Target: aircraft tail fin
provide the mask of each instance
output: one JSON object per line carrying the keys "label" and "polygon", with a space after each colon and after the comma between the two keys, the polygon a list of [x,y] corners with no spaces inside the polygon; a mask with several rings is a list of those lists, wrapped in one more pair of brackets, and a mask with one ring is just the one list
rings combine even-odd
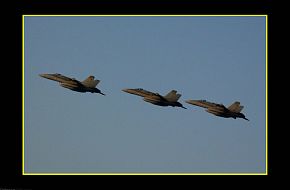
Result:
{"label": "aircraft tail fin", "polygon": [[94,80],[94,76],[90,76],[87,78],[83,81],[82,80],[82,84],[86,86],[86,87],[95,88],[100,81],[101,80]]}
{"label": "aircraft tail fin", "polygon": [[230,109],[228,110],[239,113],[240,111],[241,113],[241,111],[244,107],[245,106],[240,106],[240,102],[236,102],[238,101],[235,102],[227,108]]}
{"label": "aircraft tail fin", "polygon": [[165,98],[169,101],[177,101],[181,96],[181,94],[177,94],[177,91],[175,90],[170,91],[166,96],[163,97]]}

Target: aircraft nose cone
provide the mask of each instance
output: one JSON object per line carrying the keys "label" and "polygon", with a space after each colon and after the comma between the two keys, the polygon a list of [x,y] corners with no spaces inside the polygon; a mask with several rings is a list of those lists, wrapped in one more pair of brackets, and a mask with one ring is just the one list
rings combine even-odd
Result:
{"label": "aircraft nose cone", "polygon": [[45,78],[50,79],[51,77],[47,74],[39,74],[39,76]]}
{"label": "aircraft nose cone", "polygon": [[47,79],[54,80],[55,80],[55,76],[52,74],[39,74],[39,76]]}
{"label": "aircraft nose cone", "polygon": [[123,89],[121,90],[128,93],[130,90],[128,89]]}

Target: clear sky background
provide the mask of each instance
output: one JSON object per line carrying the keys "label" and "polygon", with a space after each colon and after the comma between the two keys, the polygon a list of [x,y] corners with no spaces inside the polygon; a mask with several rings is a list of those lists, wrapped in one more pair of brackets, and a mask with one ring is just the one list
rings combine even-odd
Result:
{"label": "clear sky background", "polygon": [[[24,61],[25,85],[25,173],[161,173],[264,173],[266,168],[265,121],[266,104],[265,106],[266,30],[266,17],[111,17],[26,17],[24,27],[25,37],[25,57]],[[76,92],[62,87],[56,82],[39,77],[43,73],[58,73],[81,80],[93,75],[101,81],[97,86],[106,96],[98,94]],[[189,99],[204,99],[229,106],[235,101],[240,101],[244,107],[242,111],[249,120],[218,117],[208,113],[203,108],[184,103]],[[123,88],[142,88],[164,95],[173,89],[182,94],[180,101],[187,109],[172,107],[161,107],[143,101],[141,97],[123,92]]]}

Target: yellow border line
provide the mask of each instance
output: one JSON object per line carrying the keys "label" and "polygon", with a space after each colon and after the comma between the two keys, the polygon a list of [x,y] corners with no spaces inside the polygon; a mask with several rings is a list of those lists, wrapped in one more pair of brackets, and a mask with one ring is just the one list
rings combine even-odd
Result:
{"label": "yellow border line", "polygon": [[266,162],[265,160],[266,167],[265,165],[266,170],[266,174],[268,174],[268,16],[266,16],[266,36],[265,34],[266,38],[266,51],[265,49],[266,53],[266,93],[265,91],[266,95],[266,114],[265,112],[266,116],[265,116],[266,118],[266,148],[265,146],[266,150],[265,149],[266,153]]}
{"label": "yellow border line", "polygon": [[37,17],[45,17],[49,16],[50,17],[54,16],[59,17],[93,17],[91,16],[100,17],[133,17],[131,16],[138,17],[173,17],[248,17],[246,16],[253,17],[264,17],[268,15],[24,15],[22,16]]}
{"label": "yellow border line", "polygon": [[[22,175],[268,175],[268,102],[268,45],[268,15],[22,15]],[[94,16],[99,17],[133,17],[131,16],[138,17],[151,17],[149,16],[156,17],[265,17],[266,33],[266,50],[265,48],[266,54],[266,114],[266,144],[265,149],[266,147],[265,173],[25,173],[24,160],[25,156],[24,155],[25,142],[24,139],[25,135],[24,126],[24,85],[25,83],[24,78],[24,51],[24,23],[25,17],[54,17],[52,16],[59,17],[90,17]]]}
{"label": "yellow border line", "polygon": [[27,175],[268,175],[265,173],[30,173],[28,174],[24,174]]}
{"label": "yellow border line", "polygon": [[24,36],[25,38],[24,31],[24,16],[22,16],[22,174],[24,174],[24,162],[25,164],[24,158],[25,160],[24,154],[25,142],[24,138],[25,134],[24,127],[24,120],[25,116],[24,103],[25,98],[24,97],[24,89],[25,91],[24,87],[25,83],[24,77],[25,79],[24,74],[24,58],[25,54],[24,47]]}

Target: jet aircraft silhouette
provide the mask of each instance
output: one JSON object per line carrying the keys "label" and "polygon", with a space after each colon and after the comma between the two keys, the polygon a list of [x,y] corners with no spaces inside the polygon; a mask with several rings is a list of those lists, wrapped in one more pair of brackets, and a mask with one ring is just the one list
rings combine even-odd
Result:
{"label": "jet aircraft silhouette", "polygon": [[170,91],[167,95],[163,96],[159,95],[161,94],[151,92],[143,89],[141,88],[137,88],[135,89],[123,89],[122,91],[139,96],[144,97],[143,100],[150,103],[155,104],[153,105],[164,106],[181,107],[185,109],[186,109],[182,104],[178,102],[178,100],[181,96],[181,94],[177,94],[177,91],[175,90]]}
{"label": "jet aircraft silhouette", "polygon": [[184,102],[197,106],[202,107],[208,109],[204,111],[206,111],[217,116],[228,118],[231,117],[235,119],[238,118],[242,118],[249,121],[249,119],[247,119],[243,113],[240,113],[243,108],[243,106],[240,106],[240,102],[237,101],[235,102],[227,108],[222,104],[218,104],[206,101],[207,100],[188,100]]}
{"label": "jet aircraft silhouette", "polygon": [[82,82],[77,80],[73,78],[67,77],[63,75],[57,73],[55,74],[39,74],[39,76],[40,76],[47,79],[52,80],[59,82],[61,87],[67,88],[71,90],[84,93],[84,92],[99,93],[103,95],[105,95],[97,88],[96,87],[100,80],[94,80],[94,76],[90,76]]}

